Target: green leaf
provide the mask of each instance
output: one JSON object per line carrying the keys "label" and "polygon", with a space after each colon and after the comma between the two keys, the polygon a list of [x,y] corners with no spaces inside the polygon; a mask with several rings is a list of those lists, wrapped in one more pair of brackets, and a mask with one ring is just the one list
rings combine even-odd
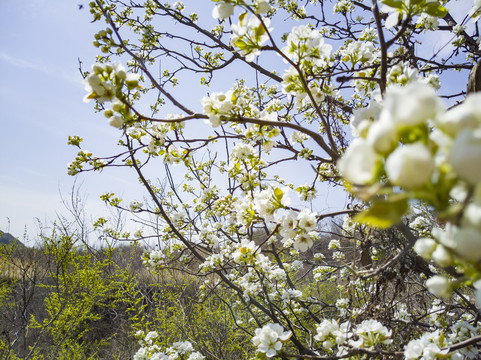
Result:
{"label": "green leaf", "polygon": [[384,0],[381,2],[386,5],[393,8],[402,9],[403,5],[403,2],[400,0]]}
{"label": "green leaf", "polygon": [[239,15],[239,22],[242,24],[248,13],[247,12],[247,11]]}
{"label": "green leaf", "polygon": [[247,47],[247,43],[245,41],[241,40],[237,40],[236,42],[235,40],[235,45],[241,50],[246,49]]}
{"label": "green leaf", "polygon": [[430,15],[436,17],[443,17],[448,13],[448,9],[447,9],[440,4],[435,2],[431,2],[433,3],[427,3],[425,9],[424,7],[424,12],[425,12]]}
{"label": "green leaf", "polygon": [[398,223],[408,208],[408,199],[404,196],[395,196],[385,200],[381,200],[376,202],[368,209],[360,213],[356,216],[355,221],[379,228],[388,228]]}
{"label": "green leaf", "polygon": [[274,194],[276,198],[280,200],[281,198],[282,200],[283,195],[283,191],[281,189],[277,188],[274,189]]}
{"label": "green leaf", "polygon": [[262,35],[266,33],[266,29],[262,23],[255,29],[255,31],[256,37],[260,38]]}

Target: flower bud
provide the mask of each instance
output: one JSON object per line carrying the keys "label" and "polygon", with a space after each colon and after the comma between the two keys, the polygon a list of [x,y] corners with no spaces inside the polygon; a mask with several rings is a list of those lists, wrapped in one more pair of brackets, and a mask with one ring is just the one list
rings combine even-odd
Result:
{"label": "flower bud", "polygon": [[234,10],[234,6],[232,4],[228,3],[218,3],[213,10],[212,15],[215,18],[220,20],[225,19],[229,17],[233,14]]}
{"label": "flower bud", "polygon": [[451,295],[451,285],[449,280],[442,276],[436,275],[426,280],[426,285],[429,291],[436,296],[445,298],[449,298]]}
{"label": "flower bud", "polygon": [[124,121],[124,119],[122,117],[118,116],[112,116],[110,119],[109,124],[114,127],[119,128],[123,125]]}
{"label": "flower bud", "polygon": [[434,170],[434,161],[428,148],[421,143],[414,143],[397,148],[386,160],[385,170],[392,183],[395,185],[411,188],[421,186],[428,182]]}
{"label": "flower bud", "polygon": [[129,73],[126,78],[125,83],[126,84],[128,89],[131,90],[137,87],[138,87],[138,85],[139,75],[134,73]]}
{"label": "flower bud", "polygon": [[416,253],[417,253],[423,258],[427,260],[430,260],[432,254],[436,248],[436,243],[433,239],[429,238],[420,238],[422,239],[418,239],[414,245],[414,249]]}
{"label": "flower bud", "polygon": [[121,112],[123,108],[123,104],[120,100],[116,99],[112,101],[112,110],[116,112]]}
{"label": "flower bud", "polygon": [[104,111],[104,116],[108,118],[112,118],[110,117],[114,116],[114,112],[110,109]]}
{"label": "flower bud", "polygon": [[351,183],[356,184],[365,185],[371,182],[375,177],[377,166],[380,161],[380,157],[374,150],[370,144],[365,140],[361,138],[356,138],[351,144],[343,156],[338,162],[338,167],[342,176]]}
{"label": "flower bud", "polygon": [[381,154],[385,154],[388,153],[395,148],[398,142],[397,130],[395,124],[391,121],[385,121],[376,121],[370,126],[369,131],[367,136],[367,140],[371,145],[375,151]]}
{"label": "flower bud", "polygon": [[471,184],[475,184],[481,182],[481,166],[478,165],[481,163],[481,127],[474,130],[468,128],[461,131],[459,133],[456,137],[449,153],[448,160],[454,171],[459,177],[467,181]]}
{"label": "flower bud", "polygon": [[443,267],[447,267],[451,265],[452,263],[452,257],[448,250],[443,246],[442,245],[438,245],[435,250],[432,254],[432,259],[438,264]]}
{"label": "flower bud", "polygon": [[92,67],[93,72],[98,75],[102,74],[103,70],[103,67],[97,64],[94,64]]}
{"label": "flower bud", "polygon": [[455,246],[454,249],[457,254],[464,259],[470,261],[477,261],[481,260],[481,232],[477,229],[473,227],[469,226],[463,226],[455,229],[452,235]]}
{"label": "flower bud", "polygon": [[481,232],[481,202],[478,201],[470,204],[466,207],[463,216],[463,225],[475,227],[477,230]]}
{"label": "flower bud", "polygon": [[115,72],[118,78],[122,80],[126,80],[127,78],[127,73],[125,69],[121,64],[117,64],[115,67]]}

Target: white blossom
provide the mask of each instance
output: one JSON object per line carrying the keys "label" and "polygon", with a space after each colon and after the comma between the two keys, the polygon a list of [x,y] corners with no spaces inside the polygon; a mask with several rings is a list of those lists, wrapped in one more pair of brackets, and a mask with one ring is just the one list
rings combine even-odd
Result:
{"label": "white blossom", "polygon": [[451,288],[450,281],[446,278],[442,276],[436,275],[430,278],[426,281],[426,285],[429,291],[433,294],[440,297],[446,298],[450,297],[451,293]]}
{"label": "white blossom", "polygon": [[436,248],[436,243],[433,239],[429,238],[419,238],[414,245],[414,249],[419,255],[425,259],[429,260],[431,258],[431,254],[433,253]]}
{"label": "white blossom", "polygon": [[300,228],[306,231],[311,231],[315,229],[317,225],[316,213],[311,212],[309,209],[305,209],[298,213],[297,219],[299,228]]}
{"label": "white blossom", "polygon": [[392,121],[399,126],[416,126],[427,122],[427,120],[435,118],[436,115],[443,110],[443,106],[431,86],[418,82],[413,82],[403,87],[392,86],[388,88],[380,116],[380,119],[386,121]]}
{"label": "white blossom", "polygon": [[304,252],[311,248],[313,244],[313,240],[311,236],[308,234],[303,233],[298,235],[297,235],[294,240],[294,248],[299,251]]}
{"label": "white blossom", "polygon": [[350,145],[341,159],[337,163],[338,168],[342,176],[350,182],[354,184],[365,185],[373,181],[375,176],[376,171],[381,159],[379,155],[374,150],[370,144],[365,140],[361,138],[356,138]]}
{"label": "white blossom", "polygon": [[387,175],[393,184],[405,187],[418,187],[423,185],[429,181],[434,170],[434,160],[428,148],[420,143],[415,143],[399,147],[387,158],[385,167]]}
{"label": "white blossom", "polygon": [[395,148],[399,140],[397,133],[397,129],[394,122],[385,120],[381,120],[379,121],[375,121],[370,127],[368,132],[367,139],[368,143],[372,146],[375,151],[381,154],[385,154],[388,153]]}
{"label": "white blossom", "polygon": [[447,267],[451,265],[452,263],[452,258],[451,254],[447,249],[447,248],[442,245],[438,245],[434,251],[431,255],[432,259],[439,265],[443,267]]}
{"label": "white blossom", "polygon": [[234,10],[234,6],[231,3],[221,2],[215,6],[213,10],[212,15],[215,19],[225,19],[229,17],[233,14]]}
{"label": "white blossom", "polygon": [[255,335],[252,339],[254,346],[256,346],[258,351],[265,353],[267,357],[272,357],[276,355],[278,351],[282,348],[282,342],[288,340],[291,335],[291,331],[284,331],[283,327],[279,324],[275,324],[269,323],[261,328],[255,329]]}
{"label": "white blossom", "polygon": [[461,178],[474,185],[481,182],[481,161],[481,126],[475,130],[465,129],[459,132],[455,139],[450,151],[448,158],[448,160],[455,173]]}

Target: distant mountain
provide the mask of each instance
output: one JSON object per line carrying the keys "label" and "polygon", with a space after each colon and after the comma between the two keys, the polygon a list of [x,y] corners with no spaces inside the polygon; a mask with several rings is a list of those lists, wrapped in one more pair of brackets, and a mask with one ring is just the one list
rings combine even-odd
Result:
{"label": "distant mountain", "polygon": [[9,245],[14,244],[22,246],[24,245],[12,235],[8,233],[4,233],[4,232],[0,230],[0,244],[4,244]]}

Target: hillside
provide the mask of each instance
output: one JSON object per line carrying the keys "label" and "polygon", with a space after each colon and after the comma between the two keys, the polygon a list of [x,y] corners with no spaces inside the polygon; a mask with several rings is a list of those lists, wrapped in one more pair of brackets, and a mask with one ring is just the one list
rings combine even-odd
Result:
{"label": "hillside", "polygon": [[14,243],[18,245],[24,246],[22,242],[21,242],[12,235],[9,233],[4,233],[4,232],[0,230],[0,244],[4,244],[9,245],[14,244]]}

